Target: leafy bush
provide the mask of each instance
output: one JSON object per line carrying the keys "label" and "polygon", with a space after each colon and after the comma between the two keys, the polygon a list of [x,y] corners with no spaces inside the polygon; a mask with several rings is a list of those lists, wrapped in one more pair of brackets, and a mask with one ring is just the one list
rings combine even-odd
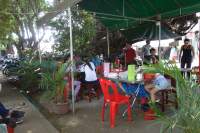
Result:
{"label": "leafy bush", "polygon": [[[66,83],[66,80],[65,82],[64,78],[66,75],[66,70],[72,65],[70,64],[72,63],[68,62],[63,64],[54,72],[52,73],[48,71],[47,71],[42,74],[42,78],[40,83],[40,87],[45,90],[43,97],[44,98],[49,100],[54,99],[56,103],[57,102],[64,102],[64,100],[66,100],[64,96],[64,91]],[[68,87],[67,89],[69,89]],[[68,94],[68,91],[67,92]]]}
{"label": "leafy bush", "polygon": [[39,62],[36,61],[32,62],[26,61],[22,61],[21,63],[20,61],[20,66],[16,72],[15,75],[17,75],[19,77],[20,83],[20,88],[26,91],[31,91],[29,92],[35,91],[31,89],[38,89],[39,79],[39,71],[38,71],[40,67],[40,66]]}
{"label": "leafy bush", "polygon": [[188,80],[183,78],[181,74],[180,70],[176,65],[168,63],[164,64],[160,63],[155,65],[150,69],[154,68],[157,72],[166,74],[176,79],[176,88],[177,94],[178,110],[174,111],[173,115],[169,116],[165,115],[161,113],[157,112],[160,119],[159,120],[162,124],[162,128],[161,132],[171,131],[175,128],[179,128],[182,131],[186,133],[200,133],[200,95],[199,84],[198,84],[194,81],[190,79]]}

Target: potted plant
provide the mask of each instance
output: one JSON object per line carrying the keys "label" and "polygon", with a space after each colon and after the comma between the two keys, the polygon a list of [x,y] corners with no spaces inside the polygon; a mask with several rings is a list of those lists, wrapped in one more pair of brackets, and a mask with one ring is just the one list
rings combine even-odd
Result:
{"label": "potted plant", "polygon": [[178,129],[185,133],[200,133],[200,96],[199,85],[195,80],[189,79],[184,79],[181,74],[180,69],[174,64],[172,64],[168,63],[164,64],[160,62],[159,64],[153,65],[153,67],[157,72],[164,73],[170,76],[176,80],[177,101],[178,103],[178,110],[174,110],[173,114],[169,116],[162,113],[157,110],[156,111],[157,114],[159,119],[158,120],[162,125],[161,132],[173,132],[175,128],[176,130]]}
{"label": "potted plant", "polygon": [[45,90],[43,95],[42,98],[43,99],[50,100],[50,103],[48,103],[50,107],[50,109],[48,106],[49,111],[58,114],[63,114],[69,111],[69,107],[68,94],[70,89],[68,81],[64,80],[65,76],[67,75],[66,70],[67,68],[68,70],[71,65],[71,63],[69,62],[62,64],[58,67],[58,69],[52,73],[50,72],[46,72],[42,74],[42,78],[41,80],[40,87]]}

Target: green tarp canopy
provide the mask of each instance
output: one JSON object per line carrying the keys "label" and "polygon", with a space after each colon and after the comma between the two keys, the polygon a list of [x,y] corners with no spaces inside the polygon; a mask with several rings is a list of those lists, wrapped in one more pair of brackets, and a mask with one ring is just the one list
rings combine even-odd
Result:
{"label": "green tarp canopy", "polygon": [[111,30],[127,29],[136,27],[143,22],[145,22],[151,20],[155,20],[159,17],[161,20],[174,17],[190,14],[200,11],[200,0],[82,0],[79,4],[82,8],[88,11],[95,12],[97,19],[98,19],[107,27]]}
{"label": "green tarp canopy", "polygon": [[[125,36],[128,41],[136,42],[139,41],[146,39],[155,40],[159,40],[158,34],[159,30],[158,26],[156,26],[156,24],[152,22],[147,22],[145,23],[144,23],[138,26],[139,27],[132,28],[125,30],[121,30],[121,33]],[[161,37],[162,41],[164,39],[174,38],[180,36],[176,34],[171,31],[168,27],[163,24],[162,23],[161,33]]]}
{"label": "green tarp canopy", "polygon": [[[158,36],[155,24],[157,20],[165,20],[165,19],[187,15],[198,12],[200,11],[200,0],[83,0],[78,4],[81,8],[86,10],[95,14],[96,18],[102,22],[104,26],[111,30],[121,30],[122,32],[128,40],[136,40],[148,38],[151,39],[158,39],[154,36]],[[164,26],[162,25],[161,35],[161,39],[173,38],[177,36]],[[155,29],[151,28],[155,27]]]}

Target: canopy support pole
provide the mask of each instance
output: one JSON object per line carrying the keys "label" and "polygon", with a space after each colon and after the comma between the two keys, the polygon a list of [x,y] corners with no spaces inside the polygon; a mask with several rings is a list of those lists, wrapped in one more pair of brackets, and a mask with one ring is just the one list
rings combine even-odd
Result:
{"label": "canopy support pole", "polygon": [[110,45],[109,34],[109,30],[107,28],[107,38],[106,36],[107,40],[107,56],[109,59],[110,55]]}
{"label": "canopy support pole", "polygon": [[159,22],[156,22],[156,26],[157,25],[159,29],[159,31],[158,35],[159,33],[158,38],[159,40],[158,53],[160,59],[160,53],[161,53],[160,49],[161,43],[161,21],[157,21]]}
{"label": "canopy support pole", "polygon": [[73,40],[72,35],[72,20],[71,16],[72,18],[71,14],[71,10],[72,9],[68,8],[69,21],[70,31],[70,53],[71,67],[71,85],[72,89],[71,87],[72,91],[72,110],[74,114],[75,112],[75,103],[74,88],[74,80],[73,65],[73,43],[72,38]]}
{"label": "canopy support pole", "polygon": [[38,42],[38,49],[39,59],[40,65],[42,61],[41,53],[40,44]]}
{"label": "canopy support pole", "polygon": [[38,44],[37,45],[39,57],[39,61],[41,65],[42,60],[41,53],[41,49],[39,41],[39,27],[37,30],[37,42]]}
{"label": "canopy support pole", "polygon": [[198,47],[199,53],[198,51],[199,57],[199,77],[200,75],[200,17],[198,17],[198,23],[199,27],[199,31],[198,35],[199,33],[198,43],[199,43]]}

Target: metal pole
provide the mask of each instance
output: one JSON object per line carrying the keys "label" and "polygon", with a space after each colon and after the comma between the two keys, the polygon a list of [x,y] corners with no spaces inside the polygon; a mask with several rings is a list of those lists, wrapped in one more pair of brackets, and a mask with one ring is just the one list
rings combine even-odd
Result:
{"label": "metal pole", "polygon": [[37,36],[38,46],[38,50],[40,65],[42,61],[41,55],[41,52],[39,40],[39,27],[37,30]]}
{"label": "metal pole", "polygon": [[159,20],[156,24],[159,28],[159,34],[158,32],[159,36],[158,34],[159,39],[158,37],[159,40],[158,53],[160,59],[160,54],[161,50],[160,52],[161,40],[161,22]]}
{"label": "metal pole", "polygon": [[69,19],[70,33],[70,52],[71,66],[71,80],[72,94],[72,110],[74,114],[75,112],[75,103],[74,88],[74,80],[73,65],[73,45],[72,38],[73,40],[72,35],[72,21],[71,14],[71,10],[72,9],[68,8]]}
{"label": "metal pole", "polygon": [[110,56],[110,45],[109,34],[109,30],[107,28],[107,53],[108,59]]}
{"label": "metal pole", "polygon": [[197,34],[199,34],[198,38],[199,36],[198,40],[199,42],[197,43],[199,43],[198,47],[199,53],[198,51],[199,57],[199,77],[200,75],[200,17],[198,17],[198,21],[199,29],[199,33]]}
{"label": "metal pole", "polygon": [[42,61],[41,55],[40,44],[38,44],[38,47],[39,57],[40,65]]}

